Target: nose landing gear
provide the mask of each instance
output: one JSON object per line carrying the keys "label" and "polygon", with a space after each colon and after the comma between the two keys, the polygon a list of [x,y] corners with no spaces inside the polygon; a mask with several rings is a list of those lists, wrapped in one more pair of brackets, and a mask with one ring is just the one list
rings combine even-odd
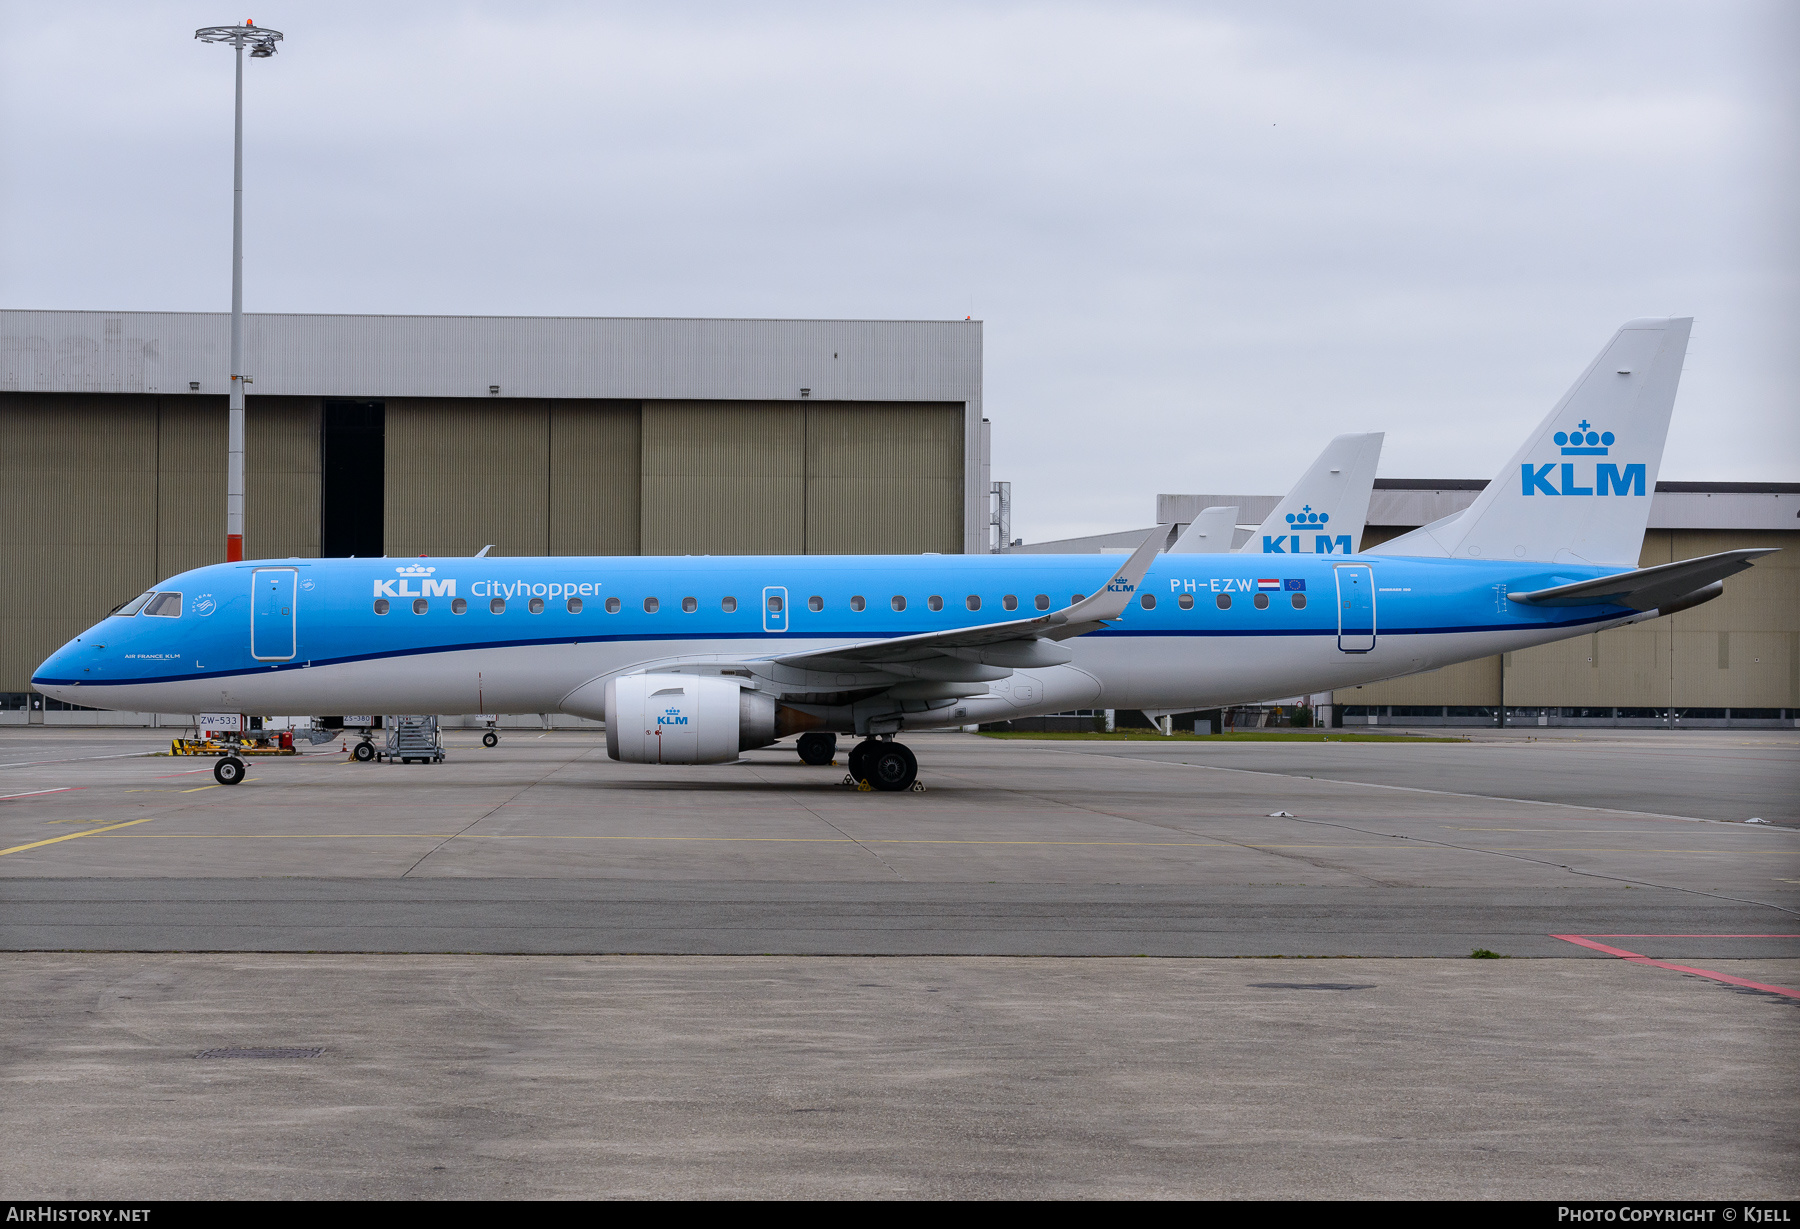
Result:
{"label": "nose landing gear", "polygon": [[359,762],[368,762],[375,758],[376,753],[372,743],[366,740],[357,744],[351,751],[352,758]]}
{"label": "nose landing gear", "polygon": [[227,755],[216,761],[213,772],[216,782],[222,785],[236,785],[244,779],[245,769],[243,761],[234,756]]}
{"label": "nose landing gear", "polygon": [[490,748],[497,746],[499,739],[498,735],[492,729],[483,734],[481,741],[484,746]]}

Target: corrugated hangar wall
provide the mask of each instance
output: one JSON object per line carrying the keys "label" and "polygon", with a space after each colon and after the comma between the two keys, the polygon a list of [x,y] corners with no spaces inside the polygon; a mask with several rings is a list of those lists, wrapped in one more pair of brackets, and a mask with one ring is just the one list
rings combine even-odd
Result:
{"label": "corrugated hangar wall", "polygon": [[[964,543],[963,403],[745,402],[392,398],[384,401],[384,552],[464,555],[493,543],[495,554],[956,553]],[[0,595],[0,692],[26,692],[31,671],[44,657],[120,603],[173,574],[219,560],[223,551],[225,397],[0,392],[0,566],[9,581]],[[246,537],[252,557],[315,557],[320,553],[322,397],[251,397],[246,420]]]}
{"label": "corrugated hangar wall", "polygon": [[[1336,691],[1334,701],[1341,705],[1743,708],[1800,708],[1800,534],[1762,531],[1653,529],[1647,532],[1639,566],[1649,566],[1735,549],[1775,546],[1780,553],[1760,558],[1752,569],[1727,579],[1721,598],[1676,615],[1379,683]],[[1369,534],[1365,547],[1395,534]]]}

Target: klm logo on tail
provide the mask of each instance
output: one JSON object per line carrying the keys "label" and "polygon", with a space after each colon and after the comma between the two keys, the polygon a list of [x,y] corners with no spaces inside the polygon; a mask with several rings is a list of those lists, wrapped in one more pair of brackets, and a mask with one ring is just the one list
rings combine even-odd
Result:
{"label": "klm logo on tail", "polygon": [[[1574,462],[1536,464],[1524,462],[1521,475],[1523,495],[1588,496],[1628,495],[1641,497],[1647,494],[1646,464],[1642,463],[1620,465],[1595,462],[1589,485],[1580,485],[1580,481],[1588,476],[1585,467],[1579,476]],[[1574,431],[1557,431],[1553,437],[1563,456],[1607,456],[1616,439],[1614,433],[1594,431],[1585,418]],[[1551,475],[1560,468],[1560,490]]]}
{"label": "klm logo on tail", "polygon": [[[1263,553],[1302,554],[1300,533],[1296,532],[1286,535],[1262,535]],[[1285,519],[1295,530],[1314,531],[1325,527],[1331,518],[1328,513],[1314,512],[1308,503],[1300,513],[1287,515]],[[1331,554],[1340,549],[1346,554],[1352,553],[1351,535],[1315,534],[1313,554]]]}

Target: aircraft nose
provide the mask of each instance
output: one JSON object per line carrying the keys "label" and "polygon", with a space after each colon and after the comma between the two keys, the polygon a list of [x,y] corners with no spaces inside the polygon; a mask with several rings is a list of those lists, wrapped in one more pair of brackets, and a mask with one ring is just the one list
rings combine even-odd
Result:
{"label": "aircraft nose", "polygon": [[84,656],[93,656],[88,643],[93,634],[91,629],[82,636],[69,642],[50,655],[34,672],[31,682],[35,690],[49,697],[72,702],[71,694],[76,689],[75,685],[82,677]]}

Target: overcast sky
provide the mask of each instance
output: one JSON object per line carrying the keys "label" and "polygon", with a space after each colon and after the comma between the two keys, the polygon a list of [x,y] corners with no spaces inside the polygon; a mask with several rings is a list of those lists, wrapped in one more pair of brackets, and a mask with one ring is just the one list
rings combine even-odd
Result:
{"label": "overcast sky", "polygon": [[1333,433],[1385,430],[1384,477],[1489,477],[1624,319],[1655,314],[1697,317],[1663,478],[1800,481],[1800,223],[1795,206],[1800,5],[1726,0],[1139,5],[282,3],[245,12],[184,4],[0,2],[0,306],[33,308],[223,310],[229,307],[231,53],[192,41],[194,27],[250,18],[287,34],[278,58],[246,66],[248,311],[981,319],[985,324],[985,407],[994,424],[994,476],[1014,482],[1014,532],[1028,541],[1150,524],[1156,492],[1283,492]]}

